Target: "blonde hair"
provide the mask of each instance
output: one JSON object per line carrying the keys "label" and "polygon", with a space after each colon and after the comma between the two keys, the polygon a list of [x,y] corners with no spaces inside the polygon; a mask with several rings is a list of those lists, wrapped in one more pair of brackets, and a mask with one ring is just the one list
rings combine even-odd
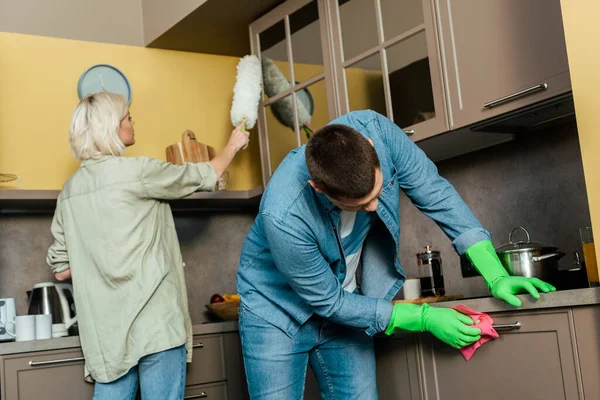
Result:
{"label": "blonde hair", "polygon": [[75,157],[80,160],[95,159],[105,155],[122,156],[125,146],[119,136],[120,125],[122,120],[128,113],[128,103],[122,95],[106,92],[101,92],[83,97],[73,113],[70,131],[70,141],[72,150]]}

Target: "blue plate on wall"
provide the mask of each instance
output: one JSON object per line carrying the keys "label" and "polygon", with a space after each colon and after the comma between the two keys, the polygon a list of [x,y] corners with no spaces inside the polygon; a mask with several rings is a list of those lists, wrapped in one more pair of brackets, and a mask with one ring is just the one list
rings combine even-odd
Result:
{"label": "blue plate on wall", "polygon": [[97,64],[87,69],[80,77],[77,88],[79,98],[81,99],[87,95],[100,92],[105,91],[122,95],[127,99],[128,104],[131,104],[132,93],[130,83],[124,74],[116,67],[106,64]]}

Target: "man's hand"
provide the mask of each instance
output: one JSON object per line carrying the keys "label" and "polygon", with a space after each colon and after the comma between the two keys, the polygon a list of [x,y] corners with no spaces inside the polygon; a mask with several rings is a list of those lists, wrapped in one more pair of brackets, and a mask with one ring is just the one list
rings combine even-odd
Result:
{"label": "man's hand", "polygon": [[536,278],[530,278],[510,276],[502,265],[490,240],[484,240],[473,245],[467,249],[466,254],[474,266],[484,278],[493,296],[504,301],[513,306],[518,307],[522,305],[521,300],[516,297],[516,294],[529,293],[537,300],[540,296],[538,290],[546,293],[556,291],[555,287]]}
{"label": "man's hand", "polygon": [[540,298],[538,290],[545,293],[556,291],[555,287],[537,278],[512,277],[500,277],[490,284],[490,289],[493,296],[504,301],[513,306],[518,307],[522,305],[521,300],[515,294],[529,293],[536,299]]}
{"label": "man's hand", "polygon": [[426,331],[430,332],[440,340],[445,343],[457,349],[473,344],[481,338],[481,330],[470,326],[474,324],[472,318],[452,309],[431,307],[427,304],[420,306],[409,304],[395,304],[393,310],[390,323],[385,333],[391,335],[395,330],[399,329],[413,332]]}
{"label": "man's hand", "polygon": [[56,280],[61,281],[63,281],[71,278],[71,273],[70,269],[65,270],[65,271],[57,273],[54,274]]}

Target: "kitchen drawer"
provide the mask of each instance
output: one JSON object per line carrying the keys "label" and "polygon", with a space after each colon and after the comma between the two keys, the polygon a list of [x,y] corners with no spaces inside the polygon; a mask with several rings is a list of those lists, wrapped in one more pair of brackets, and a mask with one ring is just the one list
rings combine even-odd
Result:
{"label": "kitchen drawer", "polygon": [[2,384],[2,390],[0,398],[14,400],[46,399],[51,400],[72,400],[91,399],[93,394],[94,386],[84,381],[84,364],[83,355],[80,349],[63,350],[27,353],[0,357],[0,380]]}
{"label": "kitchen drawer", "polygon": [[193,358],[192,363],[188,365],[187,374],[186,385],[191,386],[206,383],[222,381],[226,379],[224,355],[224,347],[222,335],[206,335],[194,336],[193,343]]}
{"label": "kitchen drawer", "polygon": [[226,387],[224,382],[222,383],[188,387],[186,391],[184,399],[187,400],[197,399],[216,400],[227,400],[227,392]]}

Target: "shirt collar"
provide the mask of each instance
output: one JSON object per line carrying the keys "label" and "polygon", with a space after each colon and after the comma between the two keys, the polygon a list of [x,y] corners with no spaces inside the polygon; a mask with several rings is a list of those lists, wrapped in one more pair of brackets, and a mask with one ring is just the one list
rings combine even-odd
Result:
{"label": "shirt collar", "polygon": [[115,158],[115,156],[109,155],[105,155],[95,159],[87,159],[82,161],[81,164],[82,167],[93,165]]}

